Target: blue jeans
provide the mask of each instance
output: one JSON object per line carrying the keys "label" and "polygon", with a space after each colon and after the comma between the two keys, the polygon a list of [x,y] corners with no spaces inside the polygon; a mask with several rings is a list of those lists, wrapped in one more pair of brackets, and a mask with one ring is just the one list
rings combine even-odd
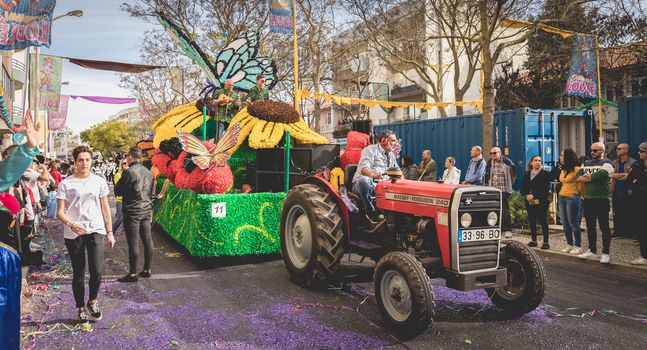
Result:
{"label": "blue jeans", "polygon": [[113,233],[116,233],[117,229],[120,227],[123,222],[123,213],[122,209],[123,203],[117,200],[116,205],[116,213],[115,218],[113,222],[112,229]]}
{"label": "blue jeans", "polygon": [[367,176],[362,175],[354,182],[352,188],[355,193],[359,195],[363,202],[366,212],[371,212],[375,211],[375,207],[371,197],[374,196],[375,184],[372,178]]}
{"label": "blue jeans", "polygon": [[564,197],[560,196],[559,199],[559,214],[562,222],[565,235],[568,244],[578,246],[576,247],[581,247],[581,232],[580,227],[582,216],[582,209],[581,211],[582,204],[579,196]]}

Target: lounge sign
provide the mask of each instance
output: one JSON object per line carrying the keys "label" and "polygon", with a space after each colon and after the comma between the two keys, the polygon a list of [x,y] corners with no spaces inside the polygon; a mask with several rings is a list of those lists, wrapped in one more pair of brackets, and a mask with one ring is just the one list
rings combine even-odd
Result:
{"label": "lounge sign", "polygon": [[0,20],[0,50],[7,50],[22,49],[31,46],[44,46],[49,47],[51,42],[51,34],[52,14],[57,0],[0,0],[0,13],[2,13]]}

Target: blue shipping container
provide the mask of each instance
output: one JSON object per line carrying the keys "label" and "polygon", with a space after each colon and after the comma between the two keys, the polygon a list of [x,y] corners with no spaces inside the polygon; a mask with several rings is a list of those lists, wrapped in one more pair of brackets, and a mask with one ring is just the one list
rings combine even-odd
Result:
{"label": "blue shipping container", "polygon": [[[546,166],[552,166],[558,161],[559,151],[566,147],[574,148],[579,154],[586,155],[592,140],[591,133],[591,115],[589,111],[549,110],[534,110],[526,108],[522,109],[495,112],[494,120],[493,144],[500,147],[505,155],[513,161],[517,168],[518,177],[514,185],[515,190],[520,187],[522,177],[528,162],[533,155],[541,155]],[[432,156],[438,164],[438,178],[443,174],[445,157],[451,156],[456,159],[456,165],[462,172],[462,180],[470,160],[469,152],[473,145],[480,145],[482,141],[482,119],[480,114],[426,120],[408,121],[374,126],[374,132],[377,136],[385,129],[393,130],[402,142],[401,156],[408,155],[420,162],[423,149],[432,150]],[[489,150],[484,150],[484,158],[488,158]],[[560,135],[565,139],[560,141]]]}
{"label": "blue shipping container", "polygon": [[619,104],[618,109],[618,143],[626,143],[630,145],[631,156],[638,160],[638,147],[640,143],[647,141],[647,96],[641,96],[637,97],[631,97]]}

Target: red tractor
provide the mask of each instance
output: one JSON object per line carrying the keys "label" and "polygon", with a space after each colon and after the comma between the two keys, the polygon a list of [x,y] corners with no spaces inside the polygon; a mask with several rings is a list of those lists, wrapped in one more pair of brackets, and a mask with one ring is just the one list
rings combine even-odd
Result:
{"label": "red tractor", "polygon": [[282,256],[294,282],[304,287],[321,286],[333,281],[344,253],[353,253],[372,258],[376,263],[373,276],[376,300],[380,311],[389,329],[402,336],[412,337],[425,331],[431,324],[435,307],[431,278],[445,278],[447,287],[463,291],[484,289],[495,304],[514,316],[519,316],[535,309],[542,301],[546,286],[546,276],[540,259],[527,245],[513,240],[501,240],[501,191],[490,187],[459,185],[449,185],[401,179],[401,172],[388,170],[389,179],[376,183],[375,203],[385,218],[377,223],[367,219],[363,212],[352,214],[343,198],[322,173],[308,178],[301,184],[292,188],[285,199],[281,215],[280,236]]}

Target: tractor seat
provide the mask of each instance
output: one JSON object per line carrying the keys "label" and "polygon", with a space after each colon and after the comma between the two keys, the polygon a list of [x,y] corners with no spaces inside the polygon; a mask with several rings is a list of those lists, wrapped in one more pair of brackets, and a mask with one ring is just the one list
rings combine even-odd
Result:
{"label": "tractor seat", "polygon": [[344,178],[345,186],[348,192],[352,192],[352,180],[355,173],[357,169],[357,164],[348,164],[344,169]]}

